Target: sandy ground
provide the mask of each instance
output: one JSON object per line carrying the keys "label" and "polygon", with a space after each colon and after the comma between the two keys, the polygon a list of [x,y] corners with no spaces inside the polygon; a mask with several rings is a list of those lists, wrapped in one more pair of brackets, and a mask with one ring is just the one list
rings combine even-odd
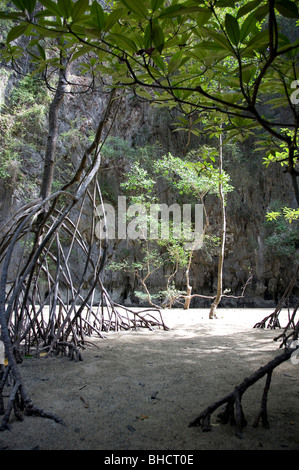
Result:
{"label": "sandy ground", "polygon": [[0,450],[100,450],[108,452],[146,450],[156,451],[247,450],[299,450],[299,366],[288,361],[274,371],[268,402],[270,429],[253,428],[251,424],[259,408],[264,384],[264,380],[257,383],[246,392],[243,398],[244,411],[249,424],[244,430],[243,439],[236,438],[234,426],[217,424],[216,414],[212,416],[213,431],[203,433],[200,428],[188,427],[190,421],[209,405],[233,390],[234,386],[280,352],[274,339],[280,331],[252,329],[256,321],[262,319],[273,310],[219,309],[217,320],[208,320],[208,310],[193,309],[188,311],[180,310],[163,311],[164,320],[171,330],[143,330],[120,333],[109,333],[105,339],[96,339],[93,345],[83,351],[83,362],[71,362],[67,357],[45,358],[26,358],[20,366],[23,379],[34,404],[63,418],[65,427],[48,419],[28,417],[21,423],[11,419],[11,430],[0,433]]}

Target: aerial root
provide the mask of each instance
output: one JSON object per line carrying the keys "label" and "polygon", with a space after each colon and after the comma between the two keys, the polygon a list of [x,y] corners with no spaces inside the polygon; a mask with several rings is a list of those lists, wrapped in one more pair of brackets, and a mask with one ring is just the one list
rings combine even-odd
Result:
{"label": "aerial root", "polygon": [[[254,325],[254,328],[260,328],[262,329],[266,327],[270,329],[281,328],[279,319],[279,315],[283,307],[289,304],[289,301],[297,282],[299,274],[299,264],[298,264],[291,280],[284,292],[278,303],[278,304],[273,312],[262,320]],[[287,326],[286,326],[285,330],[291,327],[291,326],[295,327],[295,317],[297,310],[299,306],[299,302],[295,307],[292,315]]]}
{"label": "aerial root", "polygon": [[267,400],[268,392],[270,388],[270,386],[272,375],[273,370],[270,370],[267,375],[266,383],[263,392],[261,404],[261,407],[253,423],[253,427],[257,427],[260,420],[262,421],[262,424],[264,428],[269,429],[270,427],[268,419],[267,406]]}
{"label": "aerial root", "polygon": [[217,421],[223,424],[230,424],[231,426],[236,425],[236,435],[240,438],[242,438],[242,430],[247,424],[242,408],[241,401],[241,394],[237,387],[231,394],[227,396],[223,399],[215,403],[207,408],[193,421],[189,425],[188,427],[201,426],[203,432],[207,432],[212,431],[212,426],[210,422],[211,416],[215,410],[226,402],[227,402],[225,409],[217,415]]}
{"label": "aerial root", "polygon": [[52,345],[48,355],[51,355],[53,352],[55,355],[59,355],[59,354],[67,356],[72,360],[74,360],[78,362],[83,360],[82,355],[79,348],[74,343],[67,341],[58,341]]}
{"label": "aerial root", "polygon": [[260,368],[249,377],[245,378],[242,383],[235,387],[235,389],[229,394],[214,403],[201,412],[199,416],[189,424],[189,427],[201,426],[203,432],[212,431],[212,426],[210,423],[211,416],[221,405],[227,404],[223,412],[219,413],[218,420],[223,424],[236,425],[236,436],[242,439],[242,430],[247,424],[247,423],[241,404],[243,393],[251,386],[267,374],[266,383],[263,392],[261,403],[261,407],[253,423],[253,427],[257,427],[260,419],[264,428],[270,428],[269,424],[267,410],[267,399],[271,381],[273,370],[278,366],[290,358],[295,349],[286,349],[283,354],[277,356],[264,366]]}
{"label": "aerial root", "polygon": [[36,416],[38,417],[50,419],[61,425],[66,426],[63,420],[57,416],[51,413],[45,411],[30,404],[30,405],[27,406],[25,410],[25,415],[30,416]]}
{"label": "aerial root", "polygon": [[[5,371],[0,368],[0,414],[4,416],[0,429],[8,429],[9,417],[13,411],[17,419],[22,419],[24,414],[46,417],[61,423],[61,420],[33,406],[24,389],[18,364],[22,363],[22,355],[30,354],[33,348],[38,354],[46,350],[48,355],[63,354],[77,361],[82,361],[81,350],[86,344],[86,339],[96,335],[103,339],[102,332],[127,330],[144,327],[152,330],[157,327],[167,329],[162,319],[160,309],[149,309],[144,312],[129,311],[126,307],[119,306],[112,301],[102,279],[108,251],[108,233],[105,239],[98,239],[96,232],[99,216],[99,202],[104,210],[104,205],[98,175],[101,164],[102,133],[110,115],[111,107],[119,101],[114,99],[117,92],[113,90],[109,98],[103,119],[99,121],[95,139],[82,155],[81,163],[73,178],[59,190],[44,199],[39,198],[24,206],[0,227],[0,314],[1,340],[4,344],[6,357],[8,364]],[[3,393],[4,385],[10,385],[11,394],[4,404]],[[12,264],[13,279],[9,281]]]}
{"label": "aerial root", "polygon": [[[65,426],[65,424],[62,419],[51,413],[45,411],[33,405],[32,401],[28,398],[25,392],[23,394],[23,387],[22,382],[18,380],[14,385],[9,396],[7,405],[5,411],[3,406],[1,407],[0,414],[3,415],[2,421],[0,427],[0,431],[10,430],[9,422],[11,414],[14,410],[15,419],[19,421],[23,421],[23,416],[35,416],[50,419],[55,421],[55,422]],[[1,395],[1,400],[3,403],[3,399]]]}

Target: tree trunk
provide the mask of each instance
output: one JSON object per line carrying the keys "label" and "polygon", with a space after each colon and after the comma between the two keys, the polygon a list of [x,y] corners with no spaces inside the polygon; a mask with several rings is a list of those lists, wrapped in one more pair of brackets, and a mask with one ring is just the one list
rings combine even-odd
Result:
{"label": "tree trunk", "polygon": [[225,247],[226,227],[225,197],[223,189],[223,184],[221,179],[222,175],[223,167],[223,151],[222,136],[220,133],[219,140],[219,195],[221,207],[221,244],[219,256],[218,269],[217,294],[211,306],[209,314],[209,319],[212,319],[216,317],[216,310],[220,301],[222,296],[223,278],[223,273],[224,251]]}
{"label": "tree trunk", "polygon": [[188,265],[185,273],[186,281],[186,294],[184,306],[184,309],[189,309],[191,301],[192,287],[190,284],[190,278],[189,274],[193,252],[191,252],[189,258]]}
{"label": "tree trunk", "polygon": [[[190,284],[190,271],[193,255],[193,250],[190,254],[187,268],[185,273],[186,283],[186,294],[185,298],[184,309],[189,309],[192,298],[193,298],[192,293],[192,287]],[[205,234],[209,225],[209,219],[205,205],[204,201],[205,195],[206,194],[202,194],[201,197],[201,204],[203,205],[203,209],[205,218],[205,225],[203,229],[203,238]],[[204,238],[203,241],[204,243]]]}
{"label": "tree trunk", "polygon": [[50,105],[48,123],[48,134],[43,175],[40,194],[42,199],[46,199],[51,193],[54,176],[56,147],[58,135],[58,120],[59,112],[68,84],[68,78],[70,65],[68,59],[63,58],[61,54],[61,66],[59,73],[58,83],[54,97]]}

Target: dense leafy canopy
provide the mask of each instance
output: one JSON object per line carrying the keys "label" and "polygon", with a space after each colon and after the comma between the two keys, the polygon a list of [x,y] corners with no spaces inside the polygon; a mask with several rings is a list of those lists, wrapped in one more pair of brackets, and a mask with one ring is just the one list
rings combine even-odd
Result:
{"label": "dense leafy canopy", "polygon": [[[200,120],[203,114],[226,115],[225,131],[228,138],[244,139],[253,133],[262,133],[261,142],[268,164],[273,161],[280,161],[291,175],[298,204],[299,200],[297,157],[298,139],[298,115],[297,104],[299,37],[296,33],[296,24],[299,18],[298,1],[272,0],[241,2],[229,0],[121,0],[110,2],[59,0],[14,0],[15,12],[1,12],[1,19],[14,20],[16,24],[9,32],[7,37],[8,49],[6,53],[8,58],[17,58],[21,52],[15,40],[22,35],[30,36],[28,49],[40,73],[52,65],[59,66],[58,55],[54,53],[53,46],[81,67],[82,73],[90,72],[95,76],[107,77],[107,84],[119,87],[130,87],[139,98],[148,100],[162,106],[173,107],[178,106],[185,116],[193,116],[192,125]],[[186,118],[186,126],[190,125],[190,120]]]}

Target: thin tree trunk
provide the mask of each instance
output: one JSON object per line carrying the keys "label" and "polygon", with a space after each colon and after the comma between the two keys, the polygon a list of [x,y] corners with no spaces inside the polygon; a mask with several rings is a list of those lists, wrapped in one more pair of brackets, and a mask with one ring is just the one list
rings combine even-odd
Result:
{"label": "thin tree trunk", "polygon": [[40,195],[45,200],[51,193],[54,176],[56,148],[58,133],[58,122],[59,112],[68,84],[68,77],[70,65],[68,59],[63,58],[61,54],[61,65],[58,82],[55,94],[49,108],[48,129],[47,145],[46,147],[44,168],[42,181]]}
{"label": "thin tree trunk", "polygon": [[184,306],[184,309],[189,309],[191,300],[192,288],[192,287],[190,284],[190,277],[189,275],[190,269],[193,253],[193,251],[192,251],[189,256],[188,265],[185,273],[186,281],[186,294]]}
{"label": "thin tree trunk", "polygon": [[223,189],[222,177],[223,165],[223,149],[222,136],[220,133],[219,140],[219,195],[221,207],[221,245],[219,255],[218,270],[217,293],[215,298],[211,306],[209,314],[209,319],[212,319],[216,317],[216,310],[220,302],[222,296],[223,280],[223,273],[224,251],[225,247],[226,227],[225,197]]}
{"label": "thin tree trunk", "polygon": [[[184,309],[189,309],[192,298],[192,287],[190,284],[190,270],[193,256],[193,252],[194,251],[190,252],[187,268],[185,272],[186,284],[186,294],[185,298]],[[204,201],[205,194],[201,194],[201,203],[203,206],[204,213],[205,219],[205,225],[203,231],[203,237],[209,225],[209,220]]]}
{"label": "thin tree trunk", "polygon": [[289,152],[288,161],[288,171],[291,176],[292,183],[295,197],[296,199],[297,204],[299,207],[299,194],[298,179],[297,179],[299,175],[298,171],[295,169],[294,165],[295,157],[294,148],[293,144],[291,148],[290,146],[288,150]]}

